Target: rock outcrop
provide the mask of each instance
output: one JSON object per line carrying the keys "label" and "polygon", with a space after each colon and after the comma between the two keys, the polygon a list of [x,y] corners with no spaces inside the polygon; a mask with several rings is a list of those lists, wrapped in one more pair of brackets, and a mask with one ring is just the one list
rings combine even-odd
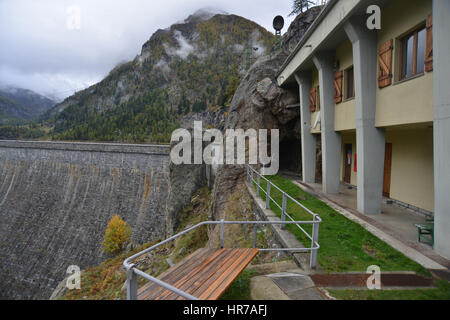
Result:
{"label": "rock outcrop", "polygon": [[304,12],[298,15],[294,20],[289,27],[287,31],[283,36],[282,45],[284,51],[289,54],[292,53],[295,48],[303,36],[319,14],[323,7],[321,6],[315,6]]}
{"label": "rock outcrop", "polygon": [[[291,137],[296,138],[299,134],[299,108],[285,108],[298,102],[298,95],[294,92],[285,90],[277,85],[275,77],[278,69],[286,58],[286,53],[279,51],[258,59],[241,82],[232,100],[227,120],[224,129],[235,129],[240,128],[246,130],[252,128],[256,130],[261,129],[280,129],[280,141]],[[239,184],[243,183],[246,171],[244,166],[232,165],[224,165],[219,167],[215,180],[213,191],[212,217],[216,220],[223,218],[229,197]]]}
{"label": "rock outcrop", "polygon": [[[247,129],[279,129],[280,139],[280,169],[301,172],[300,162],[300,134],[301,124],[298,104],[299,100],[298,89],[288,90],[279,87],[276,81],[276,74],[283,63],[295,47],[309,27],[323,8],[319,6],[311,8],[298,16],[293,22],[283,37],[282,50],[260,57],[250,69],[241,81],[232,101],[224,129],[234,129],[238,128]],[[219,219],[224,217],[227,203],[230,195],[235,188],[245,181],[245,166],[222,165],[216,174],[212,197],[212,218]]]}
{"label": "rock outcrop", "polygon": [[[172,234],[177,229],[180,216],[184,209],[189,203],[193,194],[199,189],[205,186],[211,186],[213,183],[213,178],[211,173],[212,167],[204,164],[187,164],[175,165],[170,161],[169,180],[169,192],[166,205],[167,219],[166,227],[167,229],[167,234]],[[194,121],[198,121],[202,122],[203,130],[210,128],[222,130],[225,124],[225,112],[221,109],[191,114],[183,117],[181,121],[180,127],[188,130],[192,133]]]}

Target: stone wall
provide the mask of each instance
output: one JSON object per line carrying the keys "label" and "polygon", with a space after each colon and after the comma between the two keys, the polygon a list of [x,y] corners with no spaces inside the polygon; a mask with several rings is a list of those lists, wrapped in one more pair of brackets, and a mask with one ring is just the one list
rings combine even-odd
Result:
{"label": "stone wall", "polygon": [[118,214],[132,227],[132,241],[139,244],[165,237],[166,226],[165,203],[168,191],[169,147],[164,146],[83,143],[0,141],[0,299],[48,299],[52,291],[66,275],[68,265],[78,265],[81,269],[99,263],[106,258],[101,249],[101,243],[108,222],[114,214]]}

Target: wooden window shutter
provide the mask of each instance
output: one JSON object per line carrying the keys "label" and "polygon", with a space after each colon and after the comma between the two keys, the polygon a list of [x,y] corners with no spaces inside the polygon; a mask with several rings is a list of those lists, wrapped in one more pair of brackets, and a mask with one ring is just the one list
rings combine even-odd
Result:
{"label": "wooden window shutter", "polygon": [[343,75],[343,71],[339,71],[335,73],[334,84],[335,91],[334,94],[334,100],[336,104],[341,103],[343,94],[342,93]]}
{"label": "wooden window shutter", "polygon": [[428,17],[427,21],[426,30],[426,44],[425,65],[425,72],[429,72],[433,70],[433,36],[432,19],[432,15],[431,13]]}
{"label": "wooden window shutter", "polygon": [[393,44],[393,40],[391,39],[382,45],[379,50],[378,55],[378,78],[379,88],[383,88],[392,84],[392,66]]}
{"label": "wooden window shutter", "polygon": [[316,87],[312,87],[310,90],[310,110],[311,112],[315,112],[316,108]]}

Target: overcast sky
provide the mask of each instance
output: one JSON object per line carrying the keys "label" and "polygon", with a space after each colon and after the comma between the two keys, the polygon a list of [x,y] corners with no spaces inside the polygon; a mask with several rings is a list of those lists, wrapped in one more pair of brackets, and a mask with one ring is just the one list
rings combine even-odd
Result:
{"label": "overcast sky", "polygon": [[212,8],[239,15],[254,21],[271,31],[273,17],[280,14],[286,18],[284,33],[294,17],[289,17],[293,0],[159,0],[4,0],[0,0],[0,86],[10,85],[30,89],[45,95],[56,96],[60,99],[70,95],[75,91],[86,87],[99,81],[118,63],[131,60],[141,51],[141,47],[157,29],[168,27],[177,21],[181,21],[200,8]]}

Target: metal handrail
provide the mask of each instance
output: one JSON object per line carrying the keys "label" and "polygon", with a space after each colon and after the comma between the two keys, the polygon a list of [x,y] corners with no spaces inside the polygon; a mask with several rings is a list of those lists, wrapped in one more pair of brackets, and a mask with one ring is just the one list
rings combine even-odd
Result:
{"label": "metal handrail", "polygon": [[[265,208],[270,210],[270,201],[276,205],[281,211],[281,220],[285,221],[287,216],[291,221],[295,221],[287,211],[287,200],[290,200],[299,206],[308,213],[312,215],[314,224],[311,236],[299,224],[295,224],[312,242],[311,248],[317,243],[319,249],[318,241],[319,225],[322,221],[319,215],[315,213],[284,191],[261,174],[250,165],[247,165],[247,178],[248,182],[252,183],[256,183],[256,195],[259,196],[260,189],[266,196]],[[278,204],[276,200],[271,197],[271,188],[273,187],[283,194],[282,205]],[[317,253],[318,249],[311,249],[310,268],[313,269],[317,266]],[[265,180],[267,184],[267,189],[265,190],[261,189],[261,179]],[[257,180],[254,179],[254,174],[258,175],[257,176]]]}
{"label": "metal handrail", "polygon": [[[224,226],[233,224],[248,225],[253,225],[254,238],[252,247],[256,248],[257,242],[257,229],[258,225],[278,225],[295,224],[311,241],[311,248],[258,248],[259,251],[277,251],[306,252],[311,251],[310,267],[315,269],[317,262],[317,253],[320,247],[318,240],[319,225],[322,221],[320,217],[300,203],[256,171],[251,166],[247,166],[248,181],[257,182],[258,194],[259,196],[260,182],[261,178],[267,181],[267,190],[262,190],[266,195],[266,209],[269,209],[270,200],[278,206],[282,211],[282,219],[278,221],[207,221],[201,222],[146,249],[127,258],[123,264],[127,272],[127,300],[137,300],[137,277],[138,275],[178,295],[190,300],[198,300],[198,298],[191,295],[186,292],[179,289],[136,268],[136,265],[131,262],[133,260],[159,247],[184,235],[204,225],[220,225],[220,248],[224,247]],[[313,216],[313,220],[307,221],[295,221],[286,211],[287,198],[293,201]],[[272,186],[283,193],[283,202],[281,207],[270,195],[270,191]],[[299,224],[311,224],[313,230],[310,236]],[[253,172],[259,176],[257,181],[253,179]],[[286,221],[286,216],[288,217],[290,221]]]}
{"label": "metal handrail", "polygon": [[[151,276],[144,272],[136,268],[135,264],[131,263],[131,261],[167,243],[178,238],[187,233],[203,225],[220,225],[220,247],[223,248],[223,234],[224,226],[230,224],[245,224],[254,225],[254,246],[256,249],[257,231],[257,225],[276,224],[310,224],[314,225],[320,223],[317,221],[226,221],[223,220],[219,221],[204,221],[177,234],[136,254],[131,256],[125,260],[123,264],[127,272],[127,300],[137,300],[137,275],[155,283],[160,286],[185,298],[191,300],[197,300],[199,299],[163,281]],[[259,248],[258,251],[282,251],[301,252],[314,251],[320,248],[319,244],[316,241],[311,248]]]}

